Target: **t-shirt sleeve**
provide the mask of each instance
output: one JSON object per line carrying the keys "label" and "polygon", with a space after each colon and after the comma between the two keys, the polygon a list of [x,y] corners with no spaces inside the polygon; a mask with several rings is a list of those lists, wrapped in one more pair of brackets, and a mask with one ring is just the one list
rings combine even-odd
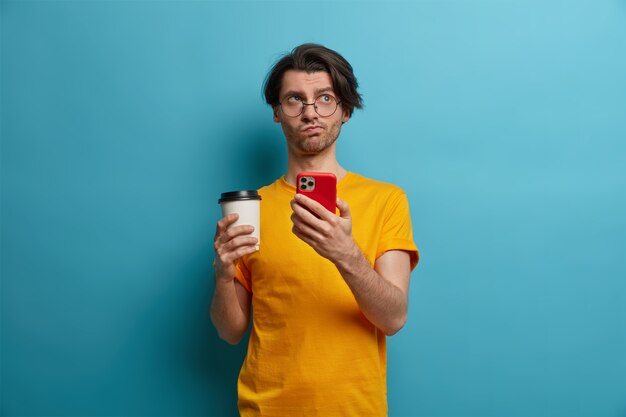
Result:
{"label": "t-shirt sleeve", "polygon": [[410,256],[411,270],[413,270],[419,261],[419,252],[413,240],[411,219],[410,214],[408,200],[404,191],[397,189],[390,195],[383,214],[384,218],[381,236],[377,249],[376,258],[380,257],[384,253],[391,250],[402,250],[408,252]]}
{"label": "t-shirt sleeve", "polygon": [[235,272],[235,279],[250,293],[252,293],[251,276],[250,272],[246,265],[245,260],[242,258],[235,262],[236,271]]}

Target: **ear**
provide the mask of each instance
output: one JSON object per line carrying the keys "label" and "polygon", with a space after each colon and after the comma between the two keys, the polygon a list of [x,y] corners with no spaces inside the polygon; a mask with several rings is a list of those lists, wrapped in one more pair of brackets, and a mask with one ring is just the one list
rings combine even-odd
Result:
{"label": "ear", "polygon": [[342,117],[342,124],[346,123],[350,118],[351,117],[348,113],[347,111],[342,109],[343,116]]}
{"label": "ear", "polygon": [[279,110],[279,106],[273,106],[273,118],[274,122],[279,123],[281,122],[278,112]]}

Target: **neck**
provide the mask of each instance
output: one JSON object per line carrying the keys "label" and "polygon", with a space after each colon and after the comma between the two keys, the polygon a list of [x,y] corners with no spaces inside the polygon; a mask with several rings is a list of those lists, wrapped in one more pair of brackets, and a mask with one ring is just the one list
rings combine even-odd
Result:
{"label": "neck", "polygon": [[335,151],[335,146],[333,146],[325,152],[319,154],[309,155],[297,155],[292,152],[288,152],[288,163],[287,172],[284,179],[290,184],[295,185],[297,174],[304,171],[315,172],[328,172],[332,173],[336,176],[338,181],[342,179],[347,174],[347,170],[342,167],[337,161]]}

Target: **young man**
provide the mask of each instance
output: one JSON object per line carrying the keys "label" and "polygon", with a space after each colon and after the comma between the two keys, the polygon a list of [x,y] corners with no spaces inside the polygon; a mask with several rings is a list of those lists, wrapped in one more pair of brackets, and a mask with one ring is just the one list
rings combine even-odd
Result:
{"label": "young man", "polygon": [[[413,242],[408,203],[405,193],[399,187],[369,179],[348,171],[337,162],[336,142],[343,124],[349,120],[354,108],[361,108],[361,99],[351,66],[341,55],[320,45],[304,43],[276,63],[266,78],[265,96],[273,111],[274,121],[281,124],[287,142],[288,164],[285,176],[260,189],[262,246],[256,250],[251,226],[228,227],[238,219],[236,215],[226,216],[218,222],[215,237],[215,290],[211,308],[211,318],[221,337],[232,344],[238,343],[246,331],[252,314],[252,328],[247,355],[240,373],[238,385],[239,409],[242,416],[387,416],[386,369],[386,337],[395,334],[406,322],[410,272],[418,263],[418,252]],[[295,193],[296,175],[303,171],[330,172],[336,174],[339,216],[330,212],[314,200]]]}

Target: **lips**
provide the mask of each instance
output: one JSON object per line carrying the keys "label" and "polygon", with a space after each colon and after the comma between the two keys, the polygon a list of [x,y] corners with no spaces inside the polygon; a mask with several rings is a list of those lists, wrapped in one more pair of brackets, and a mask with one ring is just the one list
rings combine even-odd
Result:
{"label": "lips", "polygon": [[311,126],[306,126],[306,127],[301,129],[301,132],[306,133],[318,133],[322,131],[323,129],[323,127],[319,125],[313,125]]}

